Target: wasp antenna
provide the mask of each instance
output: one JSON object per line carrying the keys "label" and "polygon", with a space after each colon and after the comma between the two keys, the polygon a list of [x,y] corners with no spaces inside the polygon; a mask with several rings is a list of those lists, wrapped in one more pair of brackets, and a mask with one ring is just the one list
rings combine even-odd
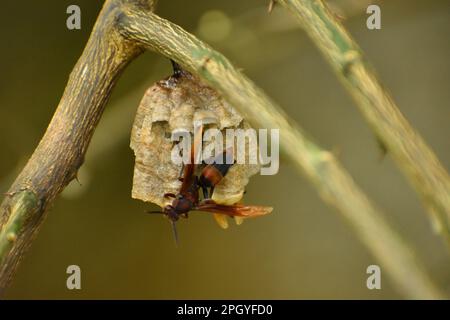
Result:
{"label": "wasp antenna", "polygon": [[145,211],[145,213],[152,214],[164,214],[164,212],[162,211]]}
{"label": "wasp antenna", "polygon": [[176,247],[180,246],[179,245],[179,239],[177,230],[175,221],[171,221],[172,225],[172,229],[174,237]]}

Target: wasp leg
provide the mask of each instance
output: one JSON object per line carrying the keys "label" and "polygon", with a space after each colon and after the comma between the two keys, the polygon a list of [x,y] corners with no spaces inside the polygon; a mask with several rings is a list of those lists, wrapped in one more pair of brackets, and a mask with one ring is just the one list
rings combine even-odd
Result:
{"label": "wasp leg", "polygon": [[216,202],[214,200],[210,199],[205,199],[202,201],[201,202],[202,205],[207,204],[216,204]]}
{"label": "wasp leg", "polygon": [[184,167],[185,165],[183,162],[179,173],[179,178],[177,178],[181,181],[180,179],[182,179],[184,171]]}
{"label": "wasp leg", "polygon": [[203,194],[203,197],[205,200],[210,198],[209,196],[207,187],[203,186],[201,186]]}

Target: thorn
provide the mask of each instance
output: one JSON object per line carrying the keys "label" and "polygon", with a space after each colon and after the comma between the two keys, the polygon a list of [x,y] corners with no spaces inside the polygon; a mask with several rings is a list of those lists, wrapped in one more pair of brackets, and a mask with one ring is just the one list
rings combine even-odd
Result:
{"label": "thorn", "polygon": [[361,60],[361,53],[356,50],[351,49],[344,53],[344,56],[342,62],[342,70],[345,75],[349,74],[351,70],[353,65],[354,65],[359,61]]}
{"label": "thorn", "polygon": [[12,232],[9,232],[6,236],[7,240],[10,242],[15,242],[17,238],[17,237],[16,233]]}
{"label": "thorn", "polygon": [[388,150],[384,142],[377,136],[376,137],[376,141],[378,146],[379,154],[379,162],[383,161],[385,157],[388,152]]}
{"label": "thorn", "polygon": [[347,18],[347,17],[338,13],[334,13],[334,14],[336,18],[339,22],[344,22]]}
{"label": "thorn", "polygon": [[75,175],[75,178],[74,178],[77,182],[79,185],[80,186],[82,186],[82,184],[79,179],[78,175],[78,171]]}
{"label": "thorn", "polygon": [[8,197],[12,197],[18,192],[7,192],[3,193],[4,196]]}
{"label": "thorn", "polygon": [[268,8],[268,12],[269,14],[271,13],[273,9],[276,4],[276,0],[270,0]]}
{"label": "thorn", "polygon": [[342,152],[342,149],[340,145],[336,145],[332,148],[331,153],[337,158],[339,158]]}
{"label": "thorn", "polygon": [[207,65],[211,60],[211,57],[206,57],[202,63],[201,69],[204,70],[206,69]]}
{"label": "thorn", "polygon": [[35,192],[34,192],[28,187],[21,187],[19,190],[10,192],[6,192],[0,193],[1,194],[2,194],[6,197],[12,197],[21,192],[26,191],[32,192],[35,196],[37,196]]}
{"label": "thorn", "polygon": [[170,60],[172,65],[173,71],[174,72],[173,76],[177,78],[181,76],[183,74],[183,70],[180,65],[173,60],[172,59]]}

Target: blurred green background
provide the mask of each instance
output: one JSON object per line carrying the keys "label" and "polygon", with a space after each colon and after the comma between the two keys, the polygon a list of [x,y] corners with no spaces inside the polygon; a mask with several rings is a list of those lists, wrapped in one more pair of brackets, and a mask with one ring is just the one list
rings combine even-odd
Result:
{"label": "blurred green background", "polygon": [[[162,217],[145,215],[144,210],[155,207],[130,198],[134,157],[129,145],[130,130],[136,108],[146,88],[171,73],[169,61],[153,53],[145,53],[129,66],[119,81],[96,132],[80,175],[81,186],[73,182],[53,206],[37,238],[20,266],[6,298],[62,298],[67,299],[94,298],[181,299],[213,298],[292,299],[315,298],[359,298],[364,299],[401,298],[382,269],[382,290],[367,290],[366,285],[366,267],[377,263],[336,211],[324,205],[308,181],[299,175],[284,160],[276,176],[257,176],[249,183],[245,202],[273,206],[276,210],[270,215],[222,231],[210,216],[198,214],[179,224],[181,247],[175,248],[169,224]],[[417,197],[388,156],[382,160],[374,136],[316,48],[282,8],[276,8],[270,16],[266,12],[268,1],[259,0],[239,1],[199,0],[195,1],[161,0],[157,12],[208,42],[226,55],[273,98],[325,148],[340,150],[339,157],[358,183],[386,212],[388,220],[413,247],[434,281],[450,295],[450,257],[440,238],[433,232],[428,218]],[[80,0],[2,2],[0,66],[0,191],[4,192],[38,143],[60,99],[69,74],[81,53],[103,1]],[[331,2],[347,17],[345,24],[366,52],[405,115],[434,149],[446,168],[450,170],[450,43],[450,13],[447,0],[411,0],[381,1],[382,29],[374,32],[367,29],[365,9],[370,1],[335,0]],[[82,291],[66,290],[66,267],[72,264],[80,265],[82,272]],[[71,4],[80,5],[82,12],[82,29],[74,32],[66,28],[66,7]]]}

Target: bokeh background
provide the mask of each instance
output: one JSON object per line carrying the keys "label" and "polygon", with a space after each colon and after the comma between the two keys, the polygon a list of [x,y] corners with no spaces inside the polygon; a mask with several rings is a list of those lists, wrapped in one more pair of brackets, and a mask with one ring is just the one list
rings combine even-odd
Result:
{"label": "bokeh background", "polygon": [[[37,238],[22,263],[6,297],[20,299],[62,298],[67,299],[95,298],[152,299],[242,298],[263,299],[359,298],[364,299],[401,298],[382,269],[382,290],[367,290],[366,285],[366,267],[377,263],[337,212],[323,203],[307,180],[298,176],[288,162],[282,161],[279,175],[253,177],[248,187],[245,202],[274,206],[273,214],[222,231],[210,216],[198,214],[179,224],[181,247],[175,248],[169,224],[163,218],[144,214],[144,210],[156,208],[130,198],[134,157],[129,145],[130,130],[136,108],[146,88],[171,72],[169,61],[151,52],[142,55],[127,68],[115,89],[89,149],[86,161],[80,173],[80,184],[72,183],[53,206]],[[227,56],[286,110],[290,117],[295,120],[324,147],[339,151],[339,158],[360,185],[384,210],[387,219],[412,246],[436,284],[450,294],[450,257],[441,240],[432,230],[429,220],[416,195],[396,168],[388,154],[383,160],[374,137],[353,103],[311,41],[282,8],[276,8],[270,16],[266,13],[268,1],[171,0],[160,2],[157,12],[208,42]],[[1,4],[0,35],[0,191],[5,191],[34,149],[43,133],[61,96],[71,69],[80,55],[103,1],[79,0],[40,1],[6,1]],[[372,31],[367,30],[365,9],[371,1],[336,0],[330,2],[346,17],[345,24],[365,51],[405,115],[433,148],[446,168],[450,170],[450,13],[447,0],[412,0],[378,1],[382,11],[382,30]],[[78,4],[82,11],[82,30],[72,32],[65,27],[66,9],[69,4]],[[72,264],[80,265],[82,272],[82,291],[66,290],[66,267]]]}

